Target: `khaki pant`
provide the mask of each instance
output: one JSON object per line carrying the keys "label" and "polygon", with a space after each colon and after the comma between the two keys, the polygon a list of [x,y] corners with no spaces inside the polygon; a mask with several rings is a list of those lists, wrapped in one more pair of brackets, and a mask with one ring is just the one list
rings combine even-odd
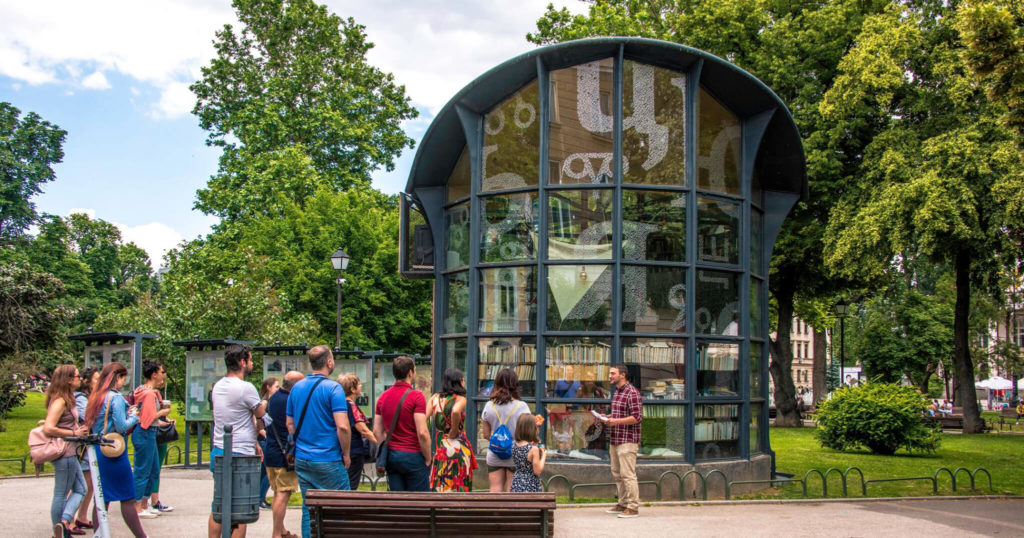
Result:
{"label": "khaki pant", "polygon": [[611,470],[616,484],[618,497],[618,504],[629,509],[637,510],[639,503],[639,491],[636,472],[636,462],[639,445],[635,443],[627,443],[619,445],[610,445]]}

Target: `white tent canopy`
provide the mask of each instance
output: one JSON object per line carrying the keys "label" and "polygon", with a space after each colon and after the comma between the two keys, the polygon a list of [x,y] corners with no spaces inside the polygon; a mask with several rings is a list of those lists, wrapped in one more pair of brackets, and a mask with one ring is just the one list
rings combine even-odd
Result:
{"label": "white tent canopy", "polygon": [[[980,382],[976,383],[976,388],[983,388],[993,390],[1009,390],[1013,388],[1013,381],[997,376],[995,376]],[[1024,388],[1024,385],[1018,385]]]}

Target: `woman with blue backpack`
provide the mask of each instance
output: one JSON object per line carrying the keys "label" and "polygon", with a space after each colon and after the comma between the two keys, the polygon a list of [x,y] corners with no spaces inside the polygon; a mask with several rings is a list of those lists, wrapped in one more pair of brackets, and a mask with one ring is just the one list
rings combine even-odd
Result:
{"label": "woman with blue backpack", "polygon": [[515,427],[520,416],[531,413],[528,405],[519,399],[520,395],[517,374],[511,369],[506,368],[498,372],[490,398],[482,411],[482,423],[483,437],[489,440],[486,461],[488,469],[489,488],[491,492],[506,492],[510,490],[515,467],[512,457],[512,448],[514,444]]}

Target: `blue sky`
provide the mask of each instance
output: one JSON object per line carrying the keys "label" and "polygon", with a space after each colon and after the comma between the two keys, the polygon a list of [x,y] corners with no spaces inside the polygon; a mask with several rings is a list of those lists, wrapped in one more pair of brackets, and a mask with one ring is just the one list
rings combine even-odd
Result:
{"label": "blue sky", "polygon": [[[24,113],[32,111],[67,130],[64,162],[56,166],[57,177],[34,201],[39,211],[65,216],[76,209],[119,225],[124,237],[148,251],[155,265],[170,247],[208,232],[215,219],[192,209],[196,192],[216,169],[218,152],[205,146],[205,135],[190,112],[195,100],[187,88],[213,55],[212,40],[215,29],[235,20],[228,0],[39,0],[0,0],[0,101],[10,102]],[[375,47],[368,55],[371,63],[394,74],[421,113],[403,127],[418,142],[435,114],[459,89],[490,68],[533,47],[525,38],[550,0],[415,0],[325,1],[330,11],[362,23]],[[374,173],[374,186],[389,194],[403,189],[414,154],[408,151],[399,158],[395,171]],[[587,6],[575,0],[554,1],[581,13]]]}

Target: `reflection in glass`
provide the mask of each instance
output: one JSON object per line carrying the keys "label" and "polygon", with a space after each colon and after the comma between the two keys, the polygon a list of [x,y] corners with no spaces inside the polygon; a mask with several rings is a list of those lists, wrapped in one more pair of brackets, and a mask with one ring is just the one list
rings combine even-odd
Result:
{"label": "reflection in glass", "polygon": [[750,283],[750,336],[756,338],[763,338],[763,307],[762,303],[763,291],[763,282],[755,278],[751,278]]}
{"label": "reflection in glass", "polygon": [[468,271],[463,271],[445,276],[445,280],[447,292],[447,310],[444,320],[444,330],[445,334],[463,333],[467,332],[469,311],[469,282]]}
{"label": "reflection in glass", "polygon": [[548,199],[549,211],[548,236],[548,259],[555,260],[590,259],[600,259],[607,260],[612,258],[612,216],[614,192],[608,189],[590,190],[550,191]]}
{"label": "reflection in glass", "polygon": [[478,342],[480,350],[478,372],[479,391],[476,396],[485,397],[490,397],[494,381],[499,371],[506,368],[511,368],[516,374],[519,381],[520,393],[521,397],[533,397],[536,391],[536,339],[532,337],[479,337]]}
{"label": "reflection in glass", "polygon": [[685,429],[686,425],[686,408],[682,406],[670,405],[647,405],[645,396],[643,408],[643,426],[641,430],[641,443],[638,458],[643,459],[685,459],[686,445]]}
{"label": "reflection in glass", "polygon": [[739,404],[729,404],[727,405],[699,405],[695,406],[694,426],[695,456],[697,460],[716,459],[739,456],[739,451],[738,441],[739,437]]}
{"label": "reflection in glass", "polygon": [[740,208],[738,204],[720,201],[707,198],[698,198],[698,229],[697,233],[698,249],[698,260],[703,261],[731,264],[739,264],[739,228]]}
{"label": "reflection in glass", "polygon": [[622,257],[626,260],[643,260],[681,262],[685,260],[686,227],[686,194],[677,192],[653,191],[643,191],[624,189],[623,194],[623,220]]}
{"label": "reflection in glass", "polygon": [[611,394],[608,370],[611,363],[611,340],[607,338],[569,337],[547,338],[545,351],[546,367],[546,396],[558,398],[609,398]]}
{"label": "reflection in glass", "polygon": [[739,344],[715,343],[702,342],[697,345],[697,384],[696,388],[698,396],[737,396],[739,392]]}
{"label": "reflection in glass", "polygon": [[407,219],[405,224],[404,237],[399,247],[404,249],[403,271],[434,271],[434,249],[432,233],[421,210],[418,202],[409,202],[407,207],[403,208]]}
{"label": "reflection in glass", "polygon": [[631,338],[623,337],[622,342],[622,362],[628,369],[628,380],[640,390],[644,401],[657,400],[686,400],[685,381],[685,339],[643,338]]}
{"label": "reflection in glass", "polygon": [[537,185],[538,181],[539,142],[538,99],[538,83],[533,81],[507,100],[488,113],[484,118],[483,166],[481,173],[483,191],[498,190]]}
{"label": "reflection in glass", "polygon": [[750,352],[750,359],[749,363],[750,373],[750,388],[749,390],[750,398],[757,398],[762,397],[761,390],[761,367],[764,350],[764,343],[760,342],[752,341],[749,346]]}
{"label": "reflection in glass", "polygon": [[623,182],[685,186],[684,158],[685,154],[685,104],[686,78],[684,74],[628,60],[623,63]]}
{"label": "reflection in glass", "polygon": [[450,203],[469,196],[470,192],[471,173],[469,156],[467,148],[464,147],[447,182],[446,203]]}
{"label": "reflection in glass", "polygon": [[547,265],[547,330],[566,331],[592,331],[611,330],[611,296],[612,266],[603,264],[573,265]]}
{"label": "reflection in glass", "polygon": [[465,373],[466,372],[467,354],[468,347],[466,338],[456,338],[452,339],[446,339],[442,340],[443,352],[443,369],[452,368],[456,368]]}
{"label": "reflection in glass", "polygon": [[764,451],[759,433],[761,430],[761,415],[763,404],[759,403],[750,403],[750,416],[749,439],[750,454],[762,453]]}
{"label": "reflection in glass", "polygon": [[468,202],[449,208],[445,213],[446,246],[445,269],[450,269],[468,265],[469,261],[470,211]]}
{"label": "reflection in glass", "polygon": [[740,195],[740,142],[742,129],[739,119],[701,87],[698,96],[699,117],[698,122],[698,145],[697,166],[698,188],[736,195]]}
{"label": "reflection in glass", "polygon": [[752,274],[765,275],[763,255],[764,254],[763,245],[764,229],[763,214],[759,211],[752,208],[751,213],[750,240],[750,265]]}
{"label": "reflection in glass", "polygon": [[608,446],[609,432],[602,422],[593,415],[592,410],[606,415],[610,413],[610,405],[601,403],[593,404],[546,404],[547,417],[546,426],[547,435],[546,444],[549,451],[547,459],[594,460],[605,460],[609,459]]}
{"label": "reflection in glass", "polygon": [[734,273],[706,270],[697,270],[695,326],[696,332],[705,334],[738,336],[739,312],[739,275]]}
{"label": "reflection in glass", "polygon": [[550,73],[551,95],[551,106],[549,122],[549,134],[550,184],[609,184],[614,182],[613,161],[613,123],[612,82],[613,60],[609,58],[559,70]]}
{"label": "reflection in glass", "polygon": [[480,332],[523,332],[536,330],[536,284],[535,267],[504,267],[480,270],[480,314],[478,327]]}
{"label": "reflection in glass", "polygon": [[491,196],[482,199],[480,247],[481,245],[481,262],[500,262],[536,259],[536,233],[534,212],[537,202],[537,192],[524,192],[515,194]]}
{"label": "reflection in glass", "polygon": [[623,265],[622,282],[622,330],[640,332],[685,332],[687,328],[685,313],[686,309],[686,281],[687,269],[682,267],[636,266]]}

